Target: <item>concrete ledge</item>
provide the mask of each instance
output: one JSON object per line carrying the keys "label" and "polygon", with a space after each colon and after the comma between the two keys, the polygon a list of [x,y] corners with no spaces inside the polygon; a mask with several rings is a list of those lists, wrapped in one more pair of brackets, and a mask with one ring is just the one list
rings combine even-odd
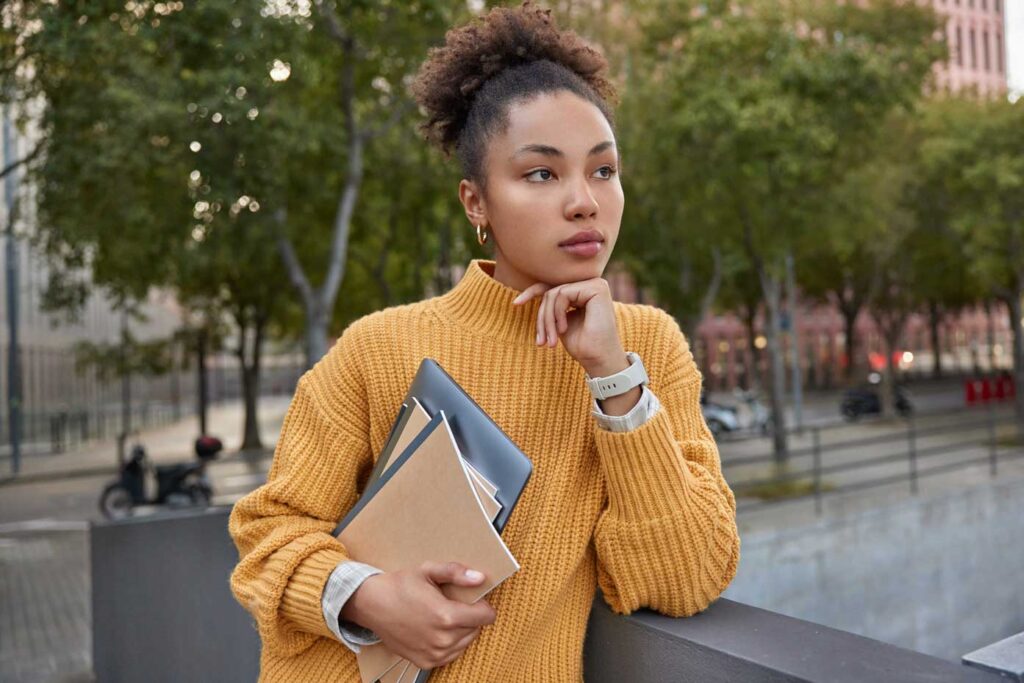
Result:
{"label": "concrete ledge", "polygon": [[[93,524],[90,535],[92,577],[93,651],[94,670],[98,681],[146,681],[152,683],[188,681],[249,682],[258,678],[259,640],[250,616],[235,602],[227,581],[239,557],[226,529],[230,508],[223,507],[201,512],[187,510],[130,520]],[[644,609],[625,617],[613,613],[598,595],[593,607],[585,643],[585,676],[588,683],[686,681],[706,683],[745,681],[827,681],[831,683],[997,681],[999,675],[721,598],[699,615],[677,620]]]}
{"label": "concrete ledge", "polygon": [[691,680],[712,683],[742,681],[828,681],[832,683],[862,683],[869,680],[902,683],[982,682],[1000,680],[998,676],[861,636],[721,598],[703,612],[688,618],[675,619],[644,609],[625,617],[613,613],[599,597],[595,602],[590,619],[585,648],[587,680],[613,681],[620,680],[642,681]]}
{"label": "concrete ledge", "polygon": [[1020,633],[974,651],[963,656],[962,660],[965,664],[1001,674],[1003,678],[1012,681],[1024,682],[1024,633]]}

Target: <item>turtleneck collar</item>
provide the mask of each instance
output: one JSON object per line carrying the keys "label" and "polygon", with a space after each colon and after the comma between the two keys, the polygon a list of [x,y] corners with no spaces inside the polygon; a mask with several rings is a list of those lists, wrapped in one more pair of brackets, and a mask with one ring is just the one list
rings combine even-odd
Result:
{"label": "turtleneck collar", "polygon": [[536,296],[526,303],[516,305],[511,302],[521,291],[505,285],[493,278],[496,261],[484,259],[472,259],[460,281],[450,290],[438,298],[439,307],[451,319],[491,338],[511,342],[534,342],[536,331],[536,320],[542,298]]}

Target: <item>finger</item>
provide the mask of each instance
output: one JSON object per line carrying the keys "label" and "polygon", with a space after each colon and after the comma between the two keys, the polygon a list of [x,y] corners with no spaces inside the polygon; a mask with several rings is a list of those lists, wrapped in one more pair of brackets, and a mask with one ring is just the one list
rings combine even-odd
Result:
{"label": "finger", "polygon": [[512,299],[512,303],[517,304],[524,303],[537,296],[544,293],[548,289],[548,285],[544,283],[535,283],[523,290],[516,298]]}
{"label": "finger", "polygon": [[468,605],[459,603],[452,615],[452,621],[456,628],[476,628],[494,623],[496,617],[496,613],[493,607],[483,599],[481,599],[476,602]]}
{"label": "finger", "polygon": [[567,309],[571,303],[569,295],[565,290],[562,290],[556,300],[554,308],[554,312],[557,329],[560,334],[564,334],[568,330]]}
{"label": "finger", "polygon": [[443,664],[447,664],[459,657],[465,650],[479,635],[481,629],[477,628],[471,631],[458,641],[452,648],[448,656],[444,660]]}
{"label": "finger", "polygon": [[548,333],[548,345],[553,347],[557,345],[559,337],[555,312],[559,304],[559,298],[563,293],[563,287],[558,287],[549,293],[548,301],[545,307],[545,326]]}
{"label": "finger", "polygon": [[439,563],[433,562],[426,562],[422,567],[427,578],[436,584],[453,583],[457,585],[476,585],[482,582],[485,578],[483,574],[469,568],[458,562]]}
{"label": "finger", "polygon": [[548,296],[547,292],[545,292],[541,300],[537,313],[537,336],[536,343],[539,345],[546,343],[546,333],[544,323],[544,308],[546,304]]}

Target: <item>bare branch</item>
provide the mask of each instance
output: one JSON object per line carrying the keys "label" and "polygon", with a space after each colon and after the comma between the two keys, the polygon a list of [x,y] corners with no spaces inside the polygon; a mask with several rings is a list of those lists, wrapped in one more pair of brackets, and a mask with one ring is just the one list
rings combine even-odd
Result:
{"label": "bare branch", "polygon": [[42,150],[43,144],[41,140],[30,153],[24,157],[10,164],[1,170],[0,171],[0,180],[19,167],[28,163],[38,156]]}
{"label": "bare branch", "polygon": [[307,308],[312,308],[315,302],[313,289],[304,273],[293,246],[285,232],[285,225],[287,213],[286,209],[282,208],[275,211],[275,221],[277,225],[277,246],[285,265],[288,276],[294,286],[300,293]]}
{"label": "bare branch", "polygon": [[331,310],[343,276],[351,222],[363,177],[363,135],[358,135],[350,139],[348,160],[349,164],[347,180],[339,202],[334,224],[332,242],[328,258],[328,268],[322,288],[323,300],[326,310]]}

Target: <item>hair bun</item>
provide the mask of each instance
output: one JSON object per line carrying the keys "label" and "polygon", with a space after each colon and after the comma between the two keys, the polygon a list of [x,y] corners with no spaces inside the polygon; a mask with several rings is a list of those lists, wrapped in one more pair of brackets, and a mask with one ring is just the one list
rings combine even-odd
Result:
{"label": "hair bun", "polygon": [[565,67],[586,82],[599,97],[614,102],[616,90],[606,76],[607,62],[603,55],[571,30],[558,30],[551,17],[551,10],[539,7],[527,0],[519,8],[496,7],[462,26],[451,29],[446,33],[444,45],[431,48],[412,85],[412,93],[428,117],[422,128],[427,138],[449,153],[453,148],[466,121],[476,95],[489,79],[508,68],[541,60],[547,60]]}

